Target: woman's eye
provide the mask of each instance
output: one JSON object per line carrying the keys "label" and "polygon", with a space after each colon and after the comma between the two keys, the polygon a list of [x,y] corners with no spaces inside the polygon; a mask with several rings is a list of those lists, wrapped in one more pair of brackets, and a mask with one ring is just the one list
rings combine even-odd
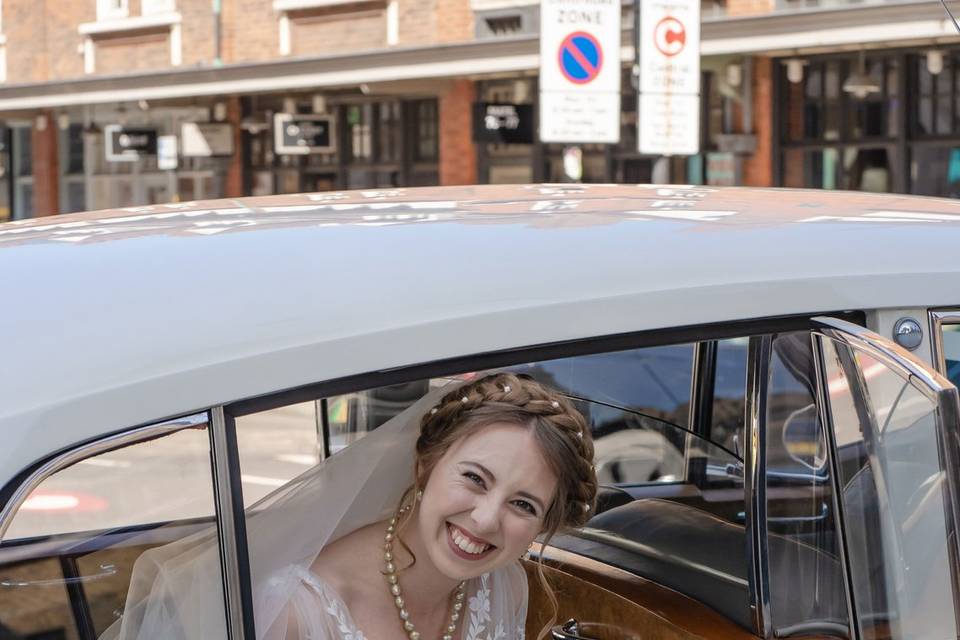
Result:
{"label": "woman's eye", "polygon": [[484,481],[478,474],[471,472],[465,472],[463,475],[476,484],[481,487],[485,487]]}
{"label": "woman's eye", "polygon": [[524,500],[517,500],[513,503],[523,510],[531,514],[532,515],[536,515],[536,510],[533,505],[528,502]]}

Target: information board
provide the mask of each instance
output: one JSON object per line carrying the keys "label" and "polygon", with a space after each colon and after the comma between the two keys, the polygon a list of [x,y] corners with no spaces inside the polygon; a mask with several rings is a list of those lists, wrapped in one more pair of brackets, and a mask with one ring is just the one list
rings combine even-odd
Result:
{"label": "information board", "polygon": [[638,122],[638,146],[641,153],[661,155],[691,155],[699,153],[700,103],[700,0],[643,0],[640,4],[641,8],[639,37],[640,75]]}
{"label": "information board", "polygon": [[105,155],[107,160],[113,162],[130,162],[138,160],[142,155],[155,155],[157,151],[157,130],[150,128],[126,128],[118,124],[104,125]]}
{"label": "information board", "polygon": [[495,103],[474,103],[473,108],[473,142],[482,143],[533,144],[533,105],[525,104]]}
{"label": "information board", "polygon": [[540,67],[540,110],[539,129],[540,141],[555,143],[617,143],[620,137],[620,58],[621,8],[619,0],[541,0]]}
{"label": "information board", "polygon": [[275,151],[279,154],[305,155],[312,153],[330,153],[335,151],[335,118],[330,115],[305,115],[285,113],[276,113],[274,117],[274,131]]}

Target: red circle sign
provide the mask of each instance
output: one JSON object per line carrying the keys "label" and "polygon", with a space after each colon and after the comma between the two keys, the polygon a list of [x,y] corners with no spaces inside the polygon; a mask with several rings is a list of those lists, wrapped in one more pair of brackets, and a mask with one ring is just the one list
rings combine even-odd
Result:
{"label": "red circle sign", "polygon": [[589,83],[599,75],[603,62],[603,54],[600,42],[592,34],[582,31],[569,34],[562,42],[558,51],[558,61],[561,72],[566,79],[574,84],[581,85]]}
{"label": "red circle sign", "polygon": [[686,41],[686,33],[684,25],[677,19],[671,16],[666,16],[657,23],[654,29],[654,43],[659,52],[668,57],[672,57],[680,53],[684,48]]}

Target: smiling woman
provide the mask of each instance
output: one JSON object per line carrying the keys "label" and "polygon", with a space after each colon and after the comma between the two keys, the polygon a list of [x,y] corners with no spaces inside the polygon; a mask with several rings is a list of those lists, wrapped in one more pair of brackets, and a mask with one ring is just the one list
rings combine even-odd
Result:
{"label": "smiling woman", "polygon": [[[593,514],[597,487],[591,433],[585,420],[566,397],[531,379],[510,373],[495,373],[433,391],[340,452],[248,507],[246,523],[256,637],[272,640],[377,639],[518,640],[525,636],[528,593],[526,573],[518,561],[540,534],[548,540],[562,527],[582,525]],[[223,637],[222,618],[209,616],[204,603],[212,602],[203,587],[220,557],[208,530],[189,539],[145,552],[134,569],[123,618],[101,638]],[[541,566],[538,580],[557,610]],[[538,638],[546,636],[555,619],[539,629]]]}

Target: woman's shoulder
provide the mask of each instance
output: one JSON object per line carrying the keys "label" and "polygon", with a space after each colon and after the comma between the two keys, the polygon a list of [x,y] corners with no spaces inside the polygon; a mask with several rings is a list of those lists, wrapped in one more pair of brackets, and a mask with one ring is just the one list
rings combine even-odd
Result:
{"label": "woman's shoulder", "polygon": [[370,548],[377,548],[382,529],[374,524],[349,533],[323,548],[309,568],[309,573],[328,585],[348,603],[354,599],[366,597],[371,586],[363,577],[378,575],[379,565],[373,559],[374,554],[369,553]]}

